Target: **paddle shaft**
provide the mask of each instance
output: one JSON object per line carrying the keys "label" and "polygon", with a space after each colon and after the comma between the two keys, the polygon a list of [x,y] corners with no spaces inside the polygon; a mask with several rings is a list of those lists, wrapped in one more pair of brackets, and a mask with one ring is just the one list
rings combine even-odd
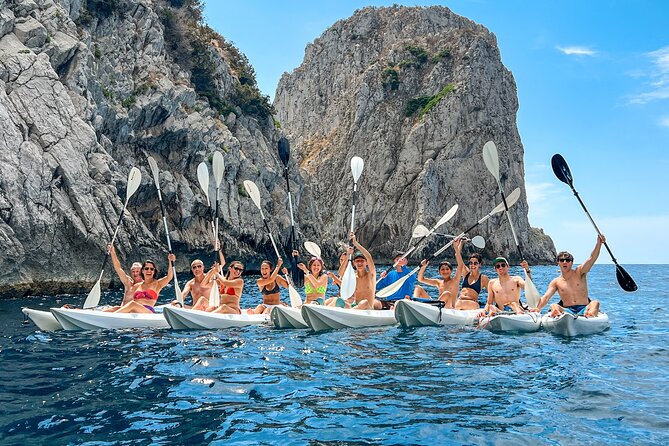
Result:
{"label": "paddle shaft", "polygon": [[497,181],[500,192],[501,197],[504,204],[505,211],[511,230],[513,238],[521,260],[524,260],[524,257],[518,241],[513,222],[509,213],[509,209],[507,203],[505,195],[502,188],[501,183]]}
{"label": "paddle shaft", "polygon": [[[602,234],[595,222],[588,211],[585,205],[581,199],[579,193],[575,189],[571,183],[569,185],[575,196],[588,217],[591,222],[597,233],[601,236]],[[613,262],[618,266],[618,263],[611,250],[606,242],[603,243],[610,256]]]}
{"label": "paddle shaft", "polygon": [[355,211],[357,195],[357,181],[354,181],[353,193],[352,198],[352,212],[351,221],[350,232],[354,232],[355,222]]}
{"label": "paddle shaft", "polygon": [[[156,181],[157,191],[161,212],[163,222],[166,235],[166,239],[169,253],[173,254],[170,235],[167,223],[166,212],[161,192],[158,181]],[[180,290],[178,282],[176,268],[173,263],[172,268],[174,279],[175,287],[175,291],[177,294],[177,300],[181,299]]]}

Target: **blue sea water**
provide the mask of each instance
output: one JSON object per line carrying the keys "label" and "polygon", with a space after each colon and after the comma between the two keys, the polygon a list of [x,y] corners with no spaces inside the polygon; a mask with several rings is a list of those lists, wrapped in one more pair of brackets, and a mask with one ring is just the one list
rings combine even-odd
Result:
{"label": "blue sea water", "polygon": [[[589,276],[590,290],[611,318],[611,329],[599,335],[568,339],[541,332],[524,335],[500,335],[472,328],[426,327],[408,330],[397,327],[336,331],[314,334],[304,330],[277,330],[264,326],[214,331],[142,330],[44,333],[24,322],[20,307],[46,308],[66,303],[81,304],[85,295],[0,300],[0,444],[166,445],[171,444],[452,444],[669,444],[669,328],[667,324],[669,265],[633,265],[626,267],[639,286],[637,293],[626,293],[618,287],[612,265],[596,265]],[[558,272],[554,266],[533,266],[533,275],[540,292]],[[261,300],[252,277],[248,277],[243,304],[250,307]],[[109,304],[120,299],[120,293],[108,293],[104,298]]]}

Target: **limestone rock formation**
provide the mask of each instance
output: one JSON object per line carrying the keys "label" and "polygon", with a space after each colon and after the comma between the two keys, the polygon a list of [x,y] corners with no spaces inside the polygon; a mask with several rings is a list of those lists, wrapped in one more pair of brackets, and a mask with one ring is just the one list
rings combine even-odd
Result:
{"label": "limestone rock formation", "polygon": [[[445,7],[411,8],[404,7],[374,8],[368,7],[356,12],[351,18],[337,22],[306,48],[303,64],[282,77],[275,97],[277,116],[299,155],[301,169],[309,186],[301,202],[301,209],[305,214],[317,209],[322,229],[334,239],[344,237],[350,217],[352,180],[348,160],[356,154],[365,160],[365,168],[360,181],[357,214],[358,237],[380,259],[391,259],[393,250],[403,248],[415,225],[420,223],[430,227],[454,204],[460,204],[459,213],[441,230],[456,234],[472,225],[500,202],[500,195],[494,179],[484,165],[481,152],[485,142],[492,139],[499,149],[502,184],[507,194],[519,186],[524,194],[511,212],[525,256],[532,262],[551,260],[555,252],[552,242],[542,231],[530,227],[524,186],[523,147],[516,127],[517,97],[513,76],[502,64],[495,36],[482,26],[455,14]],[[507,219],[501,214],[490,219],[470,235],[482,234],[488,242],[484,254],[489,258],[501,254],[518,259]],[[446,242],[435,238],[422,251],[428,255]]]}
{"label": "limestone rock formation", "polygon": [[[143,177],[141,187],[131,200],[115,245],[124,263],[154,257],[164,272],[166,265],[166,245],[157,196],[146,158],[150,155],[158,161],[170,228],[180,270],[185,270],[196,255],[213,262],[209,224],[210,212],[196,178],[196,167],[202,160],[210,164],[213,151],[222,151],[227,168],[220,192],[221,239],[230,257],[257,262],[271,251],[257,210],[240,187],[244,179],[254,180],[260,188],[272,226],[287,237],[286,191],[276,147],[278,137],[268,101],[258,93],[252,69],[238,51],[198,21],[198,1],[142,0],[19,0],[0,3],[0,294],[87,291],[99,274],[102,260],[125,200],[126,179],[131,166],[140,167]],[[291,188],[299,194],[303,183],[297,175]],[[105,284],[113,276],[108,264]],[[212,177],[209,197],[215,197]]]}

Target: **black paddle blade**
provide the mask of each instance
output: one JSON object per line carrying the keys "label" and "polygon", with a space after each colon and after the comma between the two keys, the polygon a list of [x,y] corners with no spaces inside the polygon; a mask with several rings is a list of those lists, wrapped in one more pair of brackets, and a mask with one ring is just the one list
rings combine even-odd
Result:
{"label": "black paddle blade", "polygon": [[616,264],[616,276],[620,286],[625,291],[630,292],[635,292],[638,288],[634,280],[621,265]]}
{"label": "black paddle blade", "polygon": [[290,156],[290,149],[288,140],[284,137],[281,137],[278,142],[278,150],[279,156],[283,164],[287,167],[289,162]]}
{"label": "black paddle blade", "polygon": [[572,186],[573,182],[572,176],[569,168],[566,162],[563,157],[559,154],[555,154],[551,160],[552,168],[557,178],[561,181],[571,186]]}

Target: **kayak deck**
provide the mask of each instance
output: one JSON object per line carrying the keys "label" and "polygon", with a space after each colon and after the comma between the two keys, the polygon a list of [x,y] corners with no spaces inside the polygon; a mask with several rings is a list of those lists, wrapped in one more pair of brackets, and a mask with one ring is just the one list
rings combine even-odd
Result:
{"label": "kayak deck", "polygon": [[238,327],[261,324],[269,320],[268,315],[262,314],[258,315],[254,314],[231,314],[215,313],[197,310],[186,309],[168,306],[163,309],[163,314],[170,327],[174,329],[220,329]]}
{"label": "kayak deck", "polygon": [[295,308],[283,306],[275,306],[270,313],[270,318],[275,328],[288,329],[303,329],[310,328],[302,316],[300,308]]}
{"label": "kayak deck", "polygon": [[580,315],[574,315],[568,312],[565,312],[554,319],[548,314],[544,315],[542,319],[542,325],[545,330],[556,335],[568,337],[582,336],[594,334],[602,332],[609,328],[609,316],[605,313],[601,312],[595,317],[587,317]]}
{"label": "kayak deck", "polygon": [[65,330],[93,330],[116,329],[145,328],[168,328],[169,326],[161,313],[119,313],[107,312],[96,310],[71,309],[61,308],[51,308],[51,312],[55,318]]}
{"label": "kayak deck", "polygon": [[462,310],[448,309],[416,301],[406,299],[402,299],[395,304],[394,313],[395,317],[402,327],[406,328],[424,326],[452,325],[457,326],[467,326],[474,325],[478,319],[479,310]]}
{"label": "kayak deck", "polygon": [[395,318],[393,310],[359,310],[309,304],[302,305],[301,313],[305,321],[314,332],[337,329],[372,327],[394,325],[398,322]]}
{"label": "kayak deck", "polygon": [[40,330],[45,331],[53,331],[62,330],[63,328],[61,325],[50,311],[37,310],[24,307],[22,311]]}

